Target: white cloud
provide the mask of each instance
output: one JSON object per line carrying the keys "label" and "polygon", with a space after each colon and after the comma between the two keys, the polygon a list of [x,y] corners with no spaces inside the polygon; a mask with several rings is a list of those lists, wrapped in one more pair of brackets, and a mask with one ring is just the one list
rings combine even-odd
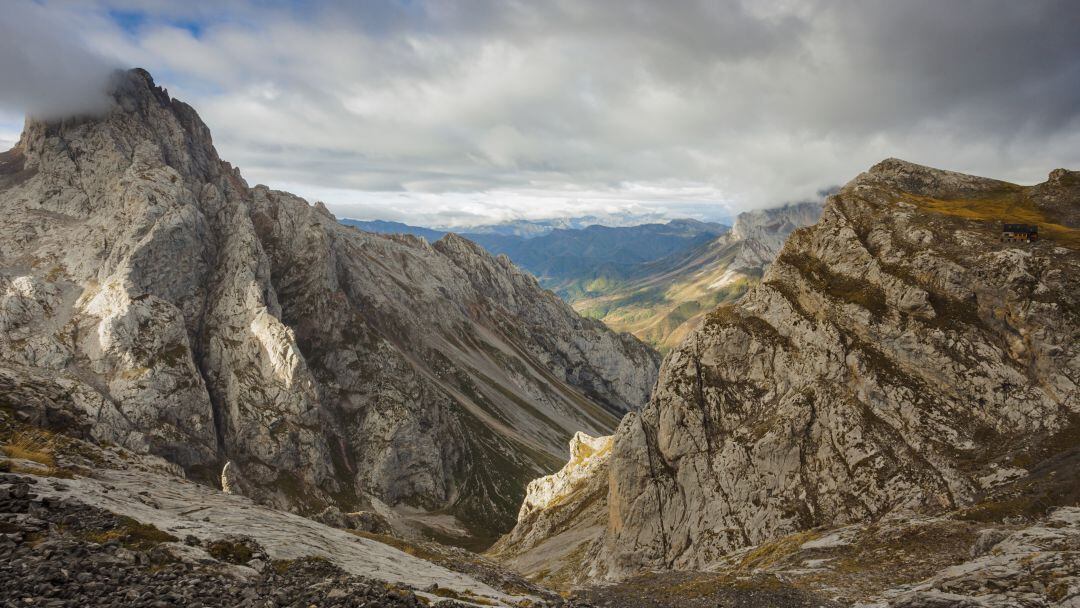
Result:
{"label": "white cloud", "polygon": [[[88,0],[78,4],[46,2],[44,8],[60,25],[81,18],[84,44],[116,62],[147,67],[170,92],[195,106],[214,132],[219,151],[253,180],[325,200],[340,215],[473,223],[477,215],[498,219],[625,210],[702,216],[796,200],[846,180],[886,156],[1026,182],[1039,181],[1054,166],[1080,166],[1080,37],[1075,36],[1080,9],[1069,1],[985,2],[703,1],[485,2],[329,3],[295,9],[288,3],[152,3]],[[111,7],[136,12],[139,23],[122,28],[106,13]]]}

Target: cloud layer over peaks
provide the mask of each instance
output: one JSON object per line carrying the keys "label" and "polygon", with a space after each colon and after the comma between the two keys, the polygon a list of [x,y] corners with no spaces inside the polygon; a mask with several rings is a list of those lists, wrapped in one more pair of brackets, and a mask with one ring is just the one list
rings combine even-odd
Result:
{"label": "cloud layer over peaks", "polygon": [[[86,49],[124,64],[146,66],[171,93],[194,105],[213,130],[221,155],[239,165],[248,179],[326,199],[337,215],[408,218],[538,217],[628,211],[704,217],[809,198],[889,156],[1028,183],[1041,180],[1054,166],[1080,167],[1080,4],[1065,0],[938,0],[592,1],[417,0],[396,2],[137,2],[133,0],[87,0],[21,6],[57,22],[59,31],[77,19]],[[28,63],[21,88],[37,98],[39,70]],[[52,56],[77,61],[61,40]],[[11,59],[0,64],[7,81]]]}

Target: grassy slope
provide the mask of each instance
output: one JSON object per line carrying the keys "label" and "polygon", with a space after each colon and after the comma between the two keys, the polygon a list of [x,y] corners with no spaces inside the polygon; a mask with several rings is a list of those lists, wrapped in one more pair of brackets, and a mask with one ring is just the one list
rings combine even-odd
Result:
{"label": "grassy slope", "polygon": [[735,273],[724,276],[737,252],[736,245],[727,245],[718,240],[705,245],[679,260],[657,265],[639,278],[616,284],[606,284],[599,295],[584,296],[571,302],[573,306],[581,315],[599,319],[617,331],[627,331],[664,352],[678,344],[700,321],[702,317],[717,306],[733,302],[740,297],[758,280],[757,276]]}
{"label": "grassy slope", "polygon": [[1080,230],[1062,224],[1060,219],[1034,204],[1024,189],[1018,186],[1014,188],[1005,188],[988,196],[945,200],[909,194],[905,195],[906,200],[917,205],[920,209],[940,214],[969,220],[1002,223],[1009,222],[1037,224],[1041,238],[1072,249],[1080,249]]}

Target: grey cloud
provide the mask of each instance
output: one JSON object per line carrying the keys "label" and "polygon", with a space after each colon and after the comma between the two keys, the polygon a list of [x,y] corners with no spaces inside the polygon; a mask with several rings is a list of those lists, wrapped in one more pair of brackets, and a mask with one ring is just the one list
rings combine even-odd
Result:
{"label": "grey cloud", "polygon": [[4,3],[0,27],[0,109],[44,117],[52,117],[101,111],[108,106],[106,91],[108,79],[115,66],[100,56],[90,52],[80,39],[78,14],[59,14],[29,0],[10,0]]}
{"label": "grey cloud", "polygon": [[[130,35],[92,20],[89,37],[100,51],[123,63],[148,67],[176,95],[194,104],[213,130],[219,150],[253,180],[326,192],[332,210],[387,200],[411,215],[488,214],[494,218],[637,208],[699,214],[712,207],[728,211],[812,198],[820,190],[846,180],[888,155],[1023,182],[1037,181],[1056,165],[1080,166],[1080,7],[1068,0],[914,0],[696,1],[609,0],[579,1],[450,0],[399,2],[233,2],[140,3],[133,0],[87,0],[80,12],[102,15],[108,7],[146,8],[146,24]],[[45,4],[57,20],[72,19],[72,5]],[[178,20],[200,22],[199,35],[170,24]]]}
{"label": "grey cloud", "polygon": [[927,117],[945,118],[953,128],[978,130],[972,135],[1004,136],[1032,126],[1039,135],[1071,124],[1080,114],[1080,5],[1068,0],[1014,2],[980,0],[877,2],[870,11],[865,5],[846,2],[824,4],[825,12],[842,44],[849,67],[827,82],[841,91],[860,93],[845,97],[812,96],[814,112],[824,112],[828,120],[842,128],[887,130],[900,128]]}

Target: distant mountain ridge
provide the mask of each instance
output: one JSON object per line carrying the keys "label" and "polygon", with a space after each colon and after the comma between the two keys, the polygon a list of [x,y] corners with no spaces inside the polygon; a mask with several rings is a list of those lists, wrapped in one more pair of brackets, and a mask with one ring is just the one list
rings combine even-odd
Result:
{"label": "distant mountain ridge", "polygon": [[[578,228],[555,228],[543,235],[527,237],[500,233],[496,230],[486,233],[459,233],[464,237],[480,245],[493,254],[505,254],[515,263],[535,275],[544,287],[551,289],[568,301],[633,275],[640,265],[699,246],[727,232],[728,226],[689,219],[676,219],[666,223],[651,223],[628,226],[590,225]],[[448,233],[440,230],[381,220],[366,221],[343,219],[342,223],[367,231],[386,234],[409,234],[423,237],[432,242]]]}
{"label": "distant mountain ridge", "polygon": [[[579,229],[556,229],[544,235],[530,238],[500,234],[460,234],[495,254],[505,254],[515,263],[534,274],[543,286],[552,290],[585,316],[601,320],[617,331],[627,331],[662,351],[672,348],[698,324],[704,314],[721,304],[734,302],[758,281],[792,230],[814,223],[822,212],[820,203],[806,202],[740,213],[732,227],[685,218],[663,223],[621,227],[594,225]],[[345,219],[341,222],[372,232],[413,234],[434,241],[446,234],[442,231],[381,220],[363,221]]]}
{"label": "distant mountain ridge", "polygon": [[[532,220],[518,219],[498,223],[462,226],[432,226],[436,229],[465,234],[493,234],[531,238],[544,235],[558,229],[573,230],[581,230],[596,226],[615,228],[629,228],[645,225],[661,225],[682,220],[677,219],[666,219],[662,213],[611,213]],[[721,219],[701,220],[701,223],[725,225],[726,214],[718,214]]]}
{"label": "distant mountain ridge", "polygon": [[445,236],[448,232],[435,229],[415,226],[393,221],[379,220],[358,220],[347,218],[341,218],[337,221],[345,225],[351,226],[363,231],[379,234],[407,234],[424,238],[433,243]]}
{"label": "distant mountain ridge", "polygon": [[795,229],[814,223],[820,215],[822,206],[813,201],[745,212],[738,216],[731,231],[694,247],[635,267],[624,274],[622,279],[581,294],[570,300],[576,311],[587,316],[600,319],[614,329],[629,332],[663,351],[673,348],[697,325],[705,314],[719,305],[734,302],[759,280],[770,263],[774,260],[785,240]]}
{"label": "distant mountain ridge", "polygon": [[720,226],[727,225],[722,221],[701,221],[694,219],[666,219],[659,213],[640,214],[624,213],[610,213],[612,214],[560,217],[538,220],[511,220],[499,223],[452,226],[435,224],[421,225],[381,219],[365,220],[342,217],[341,222],[370,232],[386,234],[412,234],[436,239],[447,233],[451,232],[463,235],[492,235],[530,239],[549,234],[557,230],[582,230],[595,226],[614,228],[631,228],[646,225],[664,225],[675,222],[689,221]]}

